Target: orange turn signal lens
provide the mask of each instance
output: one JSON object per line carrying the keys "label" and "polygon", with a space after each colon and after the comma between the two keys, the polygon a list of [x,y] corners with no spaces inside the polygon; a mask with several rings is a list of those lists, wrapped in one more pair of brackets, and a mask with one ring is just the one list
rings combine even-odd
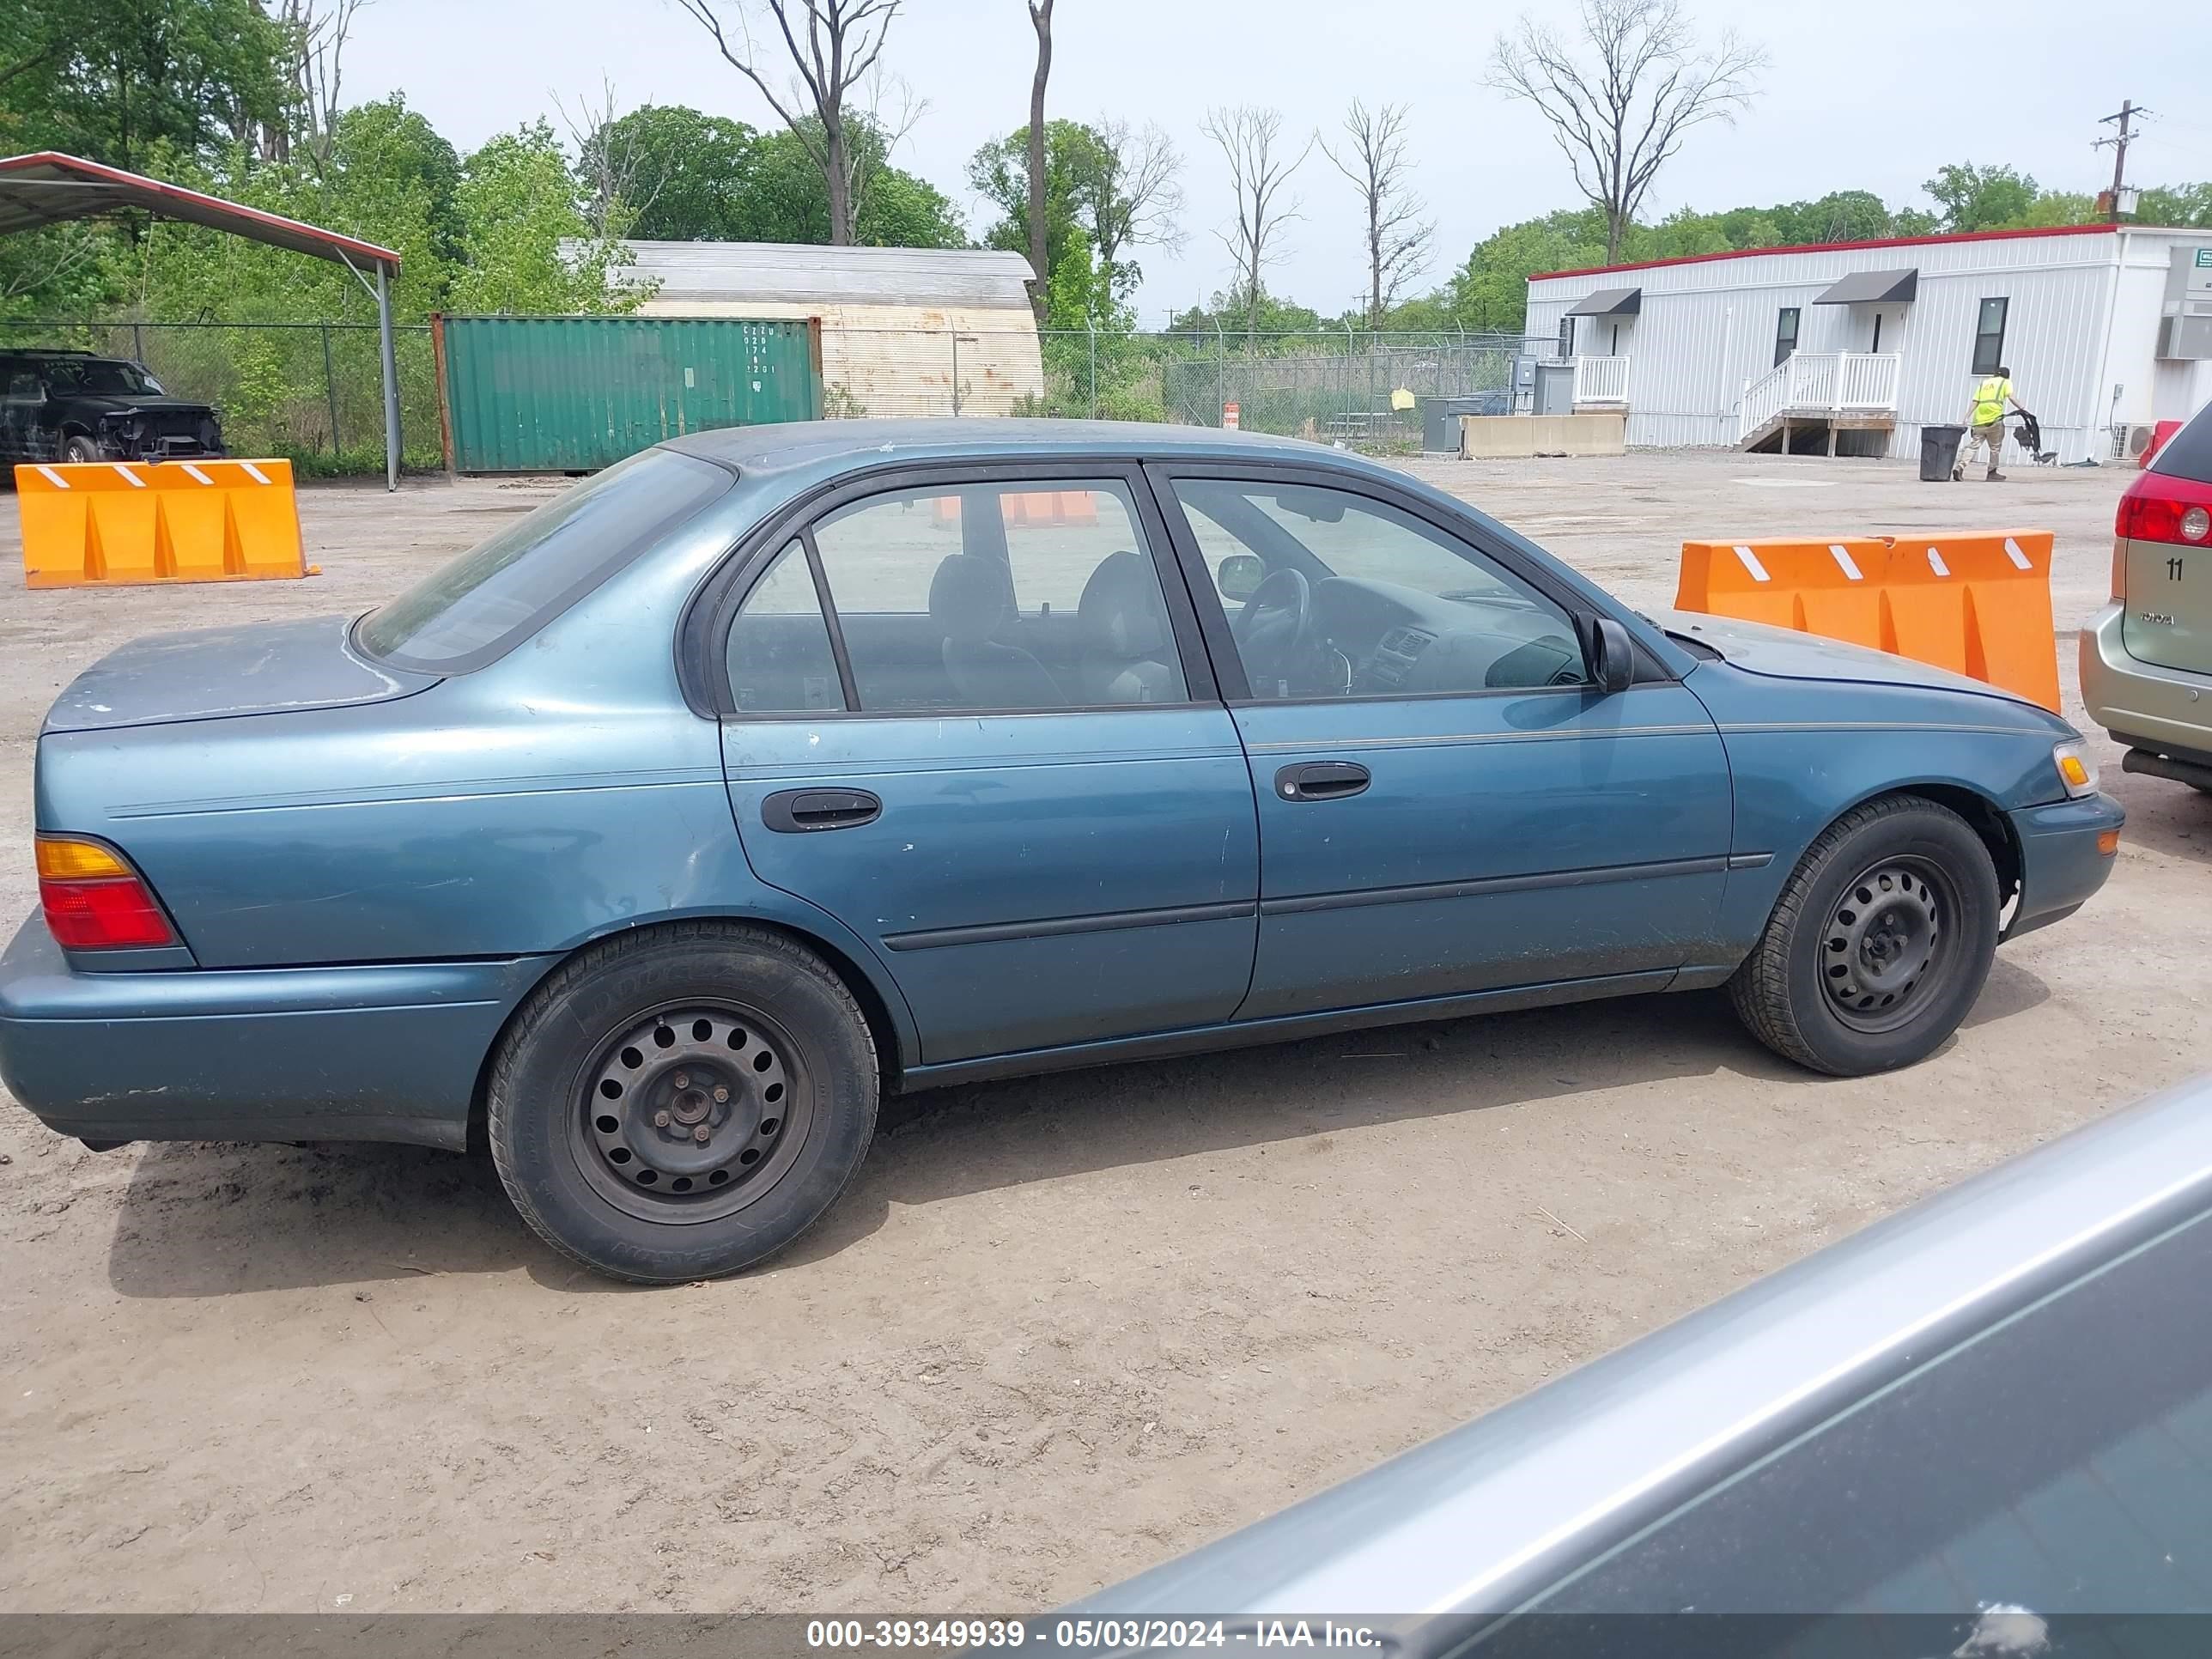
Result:
{"label": "orange turn signal lens", "polygon": [[2090,775],[2084,761],[2077,755],[2067,754],[2060,757],[2059,769],[2067,783],[2075,787],[2087,787],[2090,781]]}
{"label": "orange turn signal lens", "polygon": [[2100,833],[2096,842],[2098,852],[2102,855],[2112,856],[2116,854],[2119,846],[2121,833],[2119,830],[2114,829]]}
{"label": "orange turn signal lens", "polygon": [[35,840],[37,875],[44,880],[84,880],[135,877],[136,872],[120,857],[98,842],[73,837],[40,836]]}

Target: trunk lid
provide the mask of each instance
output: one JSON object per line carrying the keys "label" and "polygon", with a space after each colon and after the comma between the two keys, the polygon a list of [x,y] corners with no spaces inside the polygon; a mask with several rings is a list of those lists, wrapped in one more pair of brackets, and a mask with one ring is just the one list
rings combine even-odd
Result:
{"label": "trunk lid", "polygon": [[2127,654],[2147,664],[2212,675],[2212,548],[2131,539],[2125,544],[2124,643]]}
{"label": "trunk lid", "polygon": [[356,652],[349,642],[350,617],[324,617],[185,631],[143,638],[118,648],[77,676],[49,709],[43,730],[51,734],[371,703],[407,696],[437,684],[438,677],[377,665]]}

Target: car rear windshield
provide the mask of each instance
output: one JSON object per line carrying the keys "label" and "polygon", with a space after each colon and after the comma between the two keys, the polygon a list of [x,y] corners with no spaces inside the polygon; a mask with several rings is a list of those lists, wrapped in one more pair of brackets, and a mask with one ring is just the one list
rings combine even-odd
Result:
{"label": "car rear windshield", "polygon": [[2212,484],[2212,405],[2208,405],[2169,439],[2154,459],[2151,471]]}
{"label": "car rear windshield", "polygon": [[726,491],[735,479],[721,467],[665,449],[641,453],[585,481],[458,558],[362,621],[356,641],[372,656],[399,667],[440,674],[463,673],[492,661]]}

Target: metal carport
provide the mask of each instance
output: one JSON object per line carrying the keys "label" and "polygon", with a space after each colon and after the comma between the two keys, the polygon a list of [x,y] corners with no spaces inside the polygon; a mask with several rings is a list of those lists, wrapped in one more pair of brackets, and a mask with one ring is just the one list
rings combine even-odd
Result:
{"label": "metal carport", "polygon": [[202,226],[346,265],[374,295],[378,307],[387,461],[387,489],[397,490],[401,441],[396,359],[391,305],[391,283],[401,263],[397,252],[334,232],[78,157],[48,151],[0,159],[0,234],[135,208],[159,216]]}

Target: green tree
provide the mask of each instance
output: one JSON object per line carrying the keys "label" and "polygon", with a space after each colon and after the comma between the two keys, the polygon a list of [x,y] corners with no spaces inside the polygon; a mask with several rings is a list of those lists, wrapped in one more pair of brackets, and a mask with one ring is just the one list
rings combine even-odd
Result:
{"label": "green tree", "polygon": [[617,290],[610,283],[610,270],[619,260],[620,248],[611,240],[593,236],[580,204],[577,181],[550,125],[542,119],[494,138],[466,159],[459,196],[465,263],[451,283],[450,303],[456,311],[531,313],[622,311],[632,308],[644,296],[637,290]]}
{"label": "green tree", "polygon": [[601,156],[607,158],[607,171],[620,180],[632,213],[631,234],[647,240],[791,240],[766,234],[771,228],[754,198],[763,136],[744,123],[679,106],[644,106],[599,127],[586,139],[579,168],[587,178],[598,173]]}
{"label": "green tree", "polygon": [[2134,217],[2135,221],[2144,225],[2187,228],[2212,228],[2212,182],[2150,187],[2141,191]]}
{"label": "green tree", "polygon": [[[926,181],[890,165],[882,129],[853,116],[844,136],[847,149],[857,166],[854,241],[862,246],[957,247],[967,246],[966,232],[954,204]],[[756,206],[757,240],[824,245],[831,240],[829,193],[814,153],[801,137],[784,130],[760,137],[749,192]]]}
{"label": "green tree", "polygon": [[[1046,252],[1048,273],[1056,272],[1073,243],[1088,240],[1077,217],[1083,180],[1096,173],[1097,137],[1081,124],[1062,119],[1045,124]],[[982,233],[983,246],[1030,254],[1028,131],[1027,125],[980,147],[969,161],[969,186],[998,210],[999,217]]]}
{"label": "green tree", "polygon": [[295,94],[289,76],[289,44],[283,29],[252,0],[0,0],[0,127],[12,148],[52,148],[136,171],[164,150],[202,154],[282,123]]}
{"label": "green tree", "polygon": [[1608,228],[1602,210],[1587,207],[1556,211],[1542,218],[1504,227],[1478,245],[1446,284],[1447,304],[1454,320],[1468,330],[1518,331],[1523,327],[1527,280],[1533,273],[1603,265]]}
{"label": "green tree", "polygon": [[2082,224],[2098,219],[2094,197],[2084,192],[2045,191],[2039,193],[2022,215],[2005,228],[2030,228]]}
{"label": "green tree", "polygon": [[1953,233],[1972,232],[2016,227],[2024,224],[2039,195],[2036,180],[2008,165],[1981,167],[1967,162],[1945,165],[1922,186],[1940,208],[1942,229]]}

